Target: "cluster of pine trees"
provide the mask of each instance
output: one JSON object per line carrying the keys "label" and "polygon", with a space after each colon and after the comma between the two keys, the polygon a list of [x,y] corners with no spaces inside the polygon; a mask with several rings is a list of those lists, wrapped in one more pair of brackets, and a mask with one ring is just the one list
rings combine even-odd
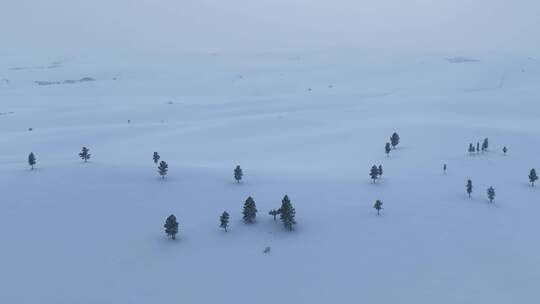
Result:
{"label": "cluster of pine trees", "polygon": [[[483,152],[487,152],[489,147],[489,142],[488,138],[485,138],[482,143],[481,145],[480,142],[476,142],[476,146],[472,143],[469,144],[468,152],[471,154]],[[506,154],[507,149],[504,146],[503,151]]]}

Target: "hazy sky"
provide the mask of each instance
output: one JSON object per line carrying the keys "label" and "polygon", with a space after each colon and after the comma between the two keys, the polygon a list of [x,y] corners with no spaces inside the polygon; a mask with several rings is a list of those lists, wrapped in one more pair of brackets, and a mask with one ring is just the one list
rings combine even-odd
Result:
{"label": "hazy sky", "polygon": [[416,51],[452,51],[475,50],[540,49],[540,0],[305,0],[82,0],[1,0],[0,11],[0,47],[33,49],[100,48],[125,48],[165,50],[228,51],[280,51],[348,47]]}

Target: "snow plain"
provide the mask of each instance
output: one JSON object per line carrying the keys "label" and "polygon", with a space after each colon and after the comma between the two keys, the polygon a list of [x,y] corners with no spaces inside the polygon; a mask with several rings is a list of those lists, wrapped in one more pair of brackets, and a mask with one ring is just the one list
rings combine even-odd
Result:
{"label": "snow plain", "polygon": [[[7,54],[0,55],[0,103],[0,190],[0,303],[10,303],[312,303],[537,303],[540,277],[540,189],[530,187],[527,176],[532,167],[539,169],[540,59],[539,54],[465,54],[478,61],[458,60],[463,54],[394,55],[360,51],[327,51],[296,54],[225,55],[221,54],[127,55],[28,56]],[[288,232],[266,213],[277,206],[287,193],[297,211],[296,231]],[[255,225],[241,223],[241,208],[248,195],[254,196],[259,212]],[[166,217],[173,212],[180,221],[180,234],[175,242],[166,238],[162,227]],[[169,176],[161,181],[151,158],[155,150],[169,163]],[[482,155],[467,155],[468,143],[490,138],[490,151]],[[383,146],[394,130],[401,134],[402,144],[386,159]],[[368,173],[372,164],[383,164],[384,179],[372,185]],[[35,81],[62,81],[93,76],[93,82],[40,86]],[[231,228],[228,234],[218,228],[218,217],[225,209],[231,214]],[[244,170],[244,181],[239,185],[233,181],[233,168],[239,163]],[[82,146],[89,146],[92,157],[89,163],[82,163],[77,155]],[[485,190],[492,185],[498,193],[494,204],[488,204]],[[29,152],[35,152],[38,164],[32,172],[25,161]],[[474,183],[473,199],[467,199],[464,182],[470,177]],[[372,206],[377,198],[385,203],[379,218]],[[442,163],[448,163],[448,174],[442,174]],[[505,157],[500,150],[505,144],[510,151]],[[266,246],[272,246],[271,254],[261,253]]]}

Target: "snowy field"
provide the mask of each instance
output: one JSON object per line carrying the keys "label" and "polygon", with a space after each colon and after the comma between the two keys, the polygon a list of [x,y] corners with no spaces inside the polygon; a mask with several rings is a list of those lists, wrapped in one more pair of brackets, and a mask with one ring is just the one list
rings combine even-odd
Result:
{"label": "snowy field", "polygon": [[[528,176],[530,168],[540,169],[540,54],[456,54],[394,55],[360,51],[330,51],[309,53],[232,55],[216,54],[184,54],[156,56],[102,54],[40,57],[8,54],[0,55],[0,303],[42,303],[46,304],[103,303],[537,303],[540,278],[540,187],[530,187]],[[278,206],[286,193],[296,209],[296,227],[291,233],[267,213]],[[252,195],[259,211],[255,225],[242,223],[242,205]],[[168,214],[176,214],[181,229],[175,241],[167,238],[162,227]],[[169,175],[162,181],[151,158],[156,150],[169,165]],[[488,153],[468,155],[467,146],[487,137],[491,141]],[[401,144],[386,158],[383,147],[395,130],[401,137]],[[373,164],[384,166],[384,177],[373,185],[368,174]],[[219,228],[219,217],[226,209],[232,215],[228,233]],[[88,146],[93,157],[85,164],[77,157],[82,146]],[[244,180],[237,185],[232,176],[236,164],[244,169]],[[37,167],[31,171],[26,159],[31,151],[37,156]],[[490,185],[497,191],[494,203],[490,205],[485,192]],[[385,203],[380,217],[372,206],[377,198]],[[475,185],[469,200],[464,185],[469,177]],[[70,81],[87,77],[96,81]],[[447,174],[443,174],[442,164],[448,164]],[[270,245],[271,254],[262,253]]]}

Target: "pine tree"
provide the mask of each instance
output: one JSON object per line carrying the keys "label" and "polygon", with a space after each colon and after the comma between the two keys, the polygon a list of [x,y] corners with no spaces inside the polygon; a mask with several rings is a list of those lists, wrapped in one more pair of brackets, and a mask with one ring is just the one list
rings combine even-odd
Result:
{"label": "pine tree", "polygon": [[220,217],[220,228],[222,228],[227,232],[228,225],[229,221],[229,215],[225,210],[222,215]]}
{"label": "pine tree", "polygon": [[243,176],[243,172],[240,166],[238,164],[234,170],[234,177],[236,180],[238,184],[241,180]]}
{"label": "pine tree", "polygon": [[165,230],[166,234],[174,240],[176,235],[178,232],[178,223],[175,216],[171,214],[169,217],[168,216],[164,225]]}
{"label": "pine tree", "polygon": [[374,184],[378,178],[379,174],[379,171],[377,166],[375,165],[373,165],[370,171],[370,176],[373,181]]}
{"label": "pine tree", "polygon": [[31,170],[35,169],[34,168],[35,163],[36,165],[36,160],[35,155],[31,152],[28,157],[28,162],[31,167]]}
{"label": "pine tree", "polygon": [[487,195],[490,202],[491,203],[492,203],[495,197],[495,190],[494,188],[490,186],[487,191]]}
{"label": "pine tree", "polygon": [[255,202],[251,196],[249,196],[245,202],[243,209],[243,219],[245,223],[252,223],[255,221],[257,210]]}
{"label": "pine tree", "polygon": [[89,152],[89,149],[86,147],[82,147],[82,149],[80,153],[79,152],[79,156],[85,161],[83,162],[87,162],[88,159],[90,159],[91,155]]}
{"label": "pine tree", "polygon": [[379,200],[377,200],[374,205],[373,208],[375,208],[377,211],[377,215],[380,215],[380,210],[384,208],[382,208],[383,203]]}
{"label": "pine tree", "polygon": [[159,152],[154,152],[153,155],[153,160],[155,164],[158,164],[158,162],[160,158],[159,154],[157,153]]}
{"label": "pine tree", "polygon": [[471,194],[473,189],[472,182],[470,179],[467,182],[466,187],[466,191],[468,194],[469,198],[471,198]]}
{"label": "pine tree", "polygon": [[285,195],[282,201],[282,204],[280,209],[280,218],[284,226],[291,231],[292,231],[293,227],[296,223],[295,218],[295,210],[292,205],[287,195]]}
{"label": "pine tree", "polygon": [[535,169],[534,168],[530,170],[529,179],[532,186],[534,186],[534,183],[538,178],[537,174]]}
{"label": "pine tree", "polygon": [[489,143],[488,138],[485,138],[482,144],[482,150],[483,152],[487,152],[489,145]]}
{"label": "pine tree", "polygon": [[395,149],[398,144],[400,143],[400,139],[399,135],[395,132],[394,132],[391,137],[390,139],[392,147]]}
{"label": "pine tree", "polygon": [[385,145],[385,152],[387,156],[388,158],[389,156],[390,151],[391,153],[391,147],[389,142],[388,141]]}
{"label": "pine tree", "polygon": [[275,209],[273,209],[269,211],[269,215],[273,216],[274,221],[276,221],[276,216],[280,214],[280,211]]}
{"label": "pine tree", "polygon": [[471,143],[470,142],[468,152],[471,154],[475,152],[475,149],[473,144]]}
{"label": "pine tree", "polygon": [[379,177],[383,175],[383,170],[382,165],[379,165],[378,168],[378,173]]}
{"label": "pine tree", "polygon": [[504,155],[506,155],[508,150],[506,146],[504,146],[502,152],[503,150]]}
{"label": "pine tree", "polygon": [[480,144],[478,141],[476,147],[476,152],[479,153],[480,151]]}
{"label": "pine tree", "polygon": [[447,170],[447,165],[446,162],[443,166],[443,171],[445,175]]}
{"label": "pine tree", "polygon": [[164,179],[168,172],[168,165],[165,161],[161,161],[159,164],[158,168],[158,172],[160,176]]}

